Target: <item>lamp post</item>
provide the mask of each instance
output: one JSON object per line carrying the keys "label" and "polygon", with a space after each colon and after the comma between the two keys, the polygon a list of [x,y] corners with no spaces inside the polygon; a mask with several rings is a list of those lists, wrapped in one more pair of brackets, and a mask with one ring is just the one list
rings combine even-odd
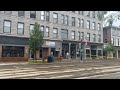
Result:
{"label": "lamp post", "polygon": [[82,48],[82,39],[81,42],[80,53],[81,54],[80,57],[82,61],[82,51],[83,53]]}

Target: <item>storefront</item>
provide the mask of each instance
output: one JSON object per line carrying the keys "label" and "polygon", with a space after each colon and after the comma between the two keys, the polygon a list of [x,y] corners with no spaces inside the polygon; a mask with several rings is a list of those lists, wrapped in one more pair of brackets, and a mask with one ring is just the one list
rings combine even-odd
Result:
{"label": "storefront", "polygon": [[0,61],[24,61],[28,60],[29,56],[28,40],[28,38],[15,37],[7,36],[0,36]]}

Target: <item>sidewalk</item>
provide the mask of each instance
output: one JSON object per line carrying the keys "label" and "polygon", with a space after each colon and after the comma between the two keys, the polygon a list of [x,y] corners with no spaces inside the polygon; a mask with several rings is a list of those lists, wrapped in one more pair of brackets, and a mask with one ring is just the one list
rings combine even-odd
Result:
{"label": "sidewalk", "polygon": [[[88,62],[88,65],[90,62],[90,65],[93,61],[93,63],[98,62],[98,63],[101,62],[99,63],[103,62],[108,63],[108,64],[112,62],[115,63],[113,62],[118,63],[120,64],[120,60],[107,60],[103,59],[105,60],[101,59],[102,60],[96,59],[84,60],[76,59],[72,60],[74,59],[63,59],[62,61],[58,61],[60,60],[53,62],[55,63],[51,65],[58,64],[64,64],[65,62],[65,64],[69,63],[67,64],[72,63],[79,63],[83,64]],[[26,61],[20,61],[22,62],[18,61],[20,62],[0,62],[0,66],[7,65],[28,65],[26,64],[32,65],[28,63],[30,62]],[[42,65],[48,65],[52,63],[38,63],[39,66],[39,64]],[[33,62],[33,64],[34,64],[34,63]]]}

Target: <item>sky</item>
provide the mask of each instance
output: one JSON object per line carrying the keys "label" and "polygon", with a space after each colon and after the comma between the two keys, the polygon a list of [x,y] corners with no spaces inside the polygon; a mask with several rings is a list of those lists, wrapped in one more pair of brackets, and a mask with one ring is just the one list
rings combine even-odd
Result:
{"label": "sky", "polygon": [[[118,20],[114,22],[113,25],[114,26],[118,26],[119,28],[120,24],[120,21]],[[114,12],[115,11],[110,11],[109,13],[105,15],[105,17],[110,14]]]}

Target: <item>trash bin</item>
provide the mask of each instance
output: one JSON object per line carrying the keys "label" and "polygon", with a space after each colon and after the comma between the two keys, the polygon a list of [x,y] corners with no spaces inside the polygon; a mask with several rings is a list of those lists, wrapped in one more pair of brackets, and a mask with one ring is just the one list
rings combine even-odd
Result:
{"label": "trash bin", "polygon": [[50,56],[51,60],[51,63],[54,63],[54,56]]}

